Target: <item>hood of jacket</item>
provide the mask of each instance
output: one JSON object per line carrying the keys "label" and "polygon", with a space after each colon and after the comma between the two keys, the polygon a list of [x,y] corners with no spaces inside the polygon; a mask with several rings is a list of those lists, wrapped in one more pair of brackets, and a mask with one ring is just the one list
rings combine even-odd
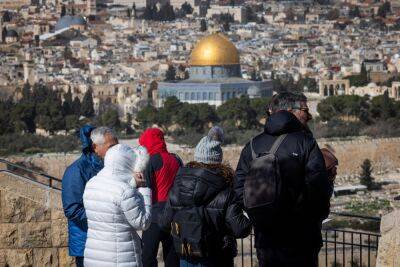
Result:
{"label": "hood of jacket", "polygon": [[176,178],[179,192],[178,193],[180,205],[188,206],[193,205],[198,206],[205,205],[215,198],[217,194],[229,186],[228,180],[229,178],[223,176],[225,175],[229,176],[231,172],[225,171],[223,169],[205,168],[198,166],[192,162],[179,170]]}
{"label": "hood of jacket", "polygon": [[104,168],[101,173],[107,173],[107,179],[122,180],[128,183],[132,179],[137,158],[134,150],[127,145],[121,144],[117,144],[109,149],[106,154],[104,160]]}
{"label": "hood of jacket", "polygon": [[265,133],[276,136],[279,135],[305,130],[305,128],[299,120],[290,112],[283,110],[272,114],[268,118],[264,128]]}
{"label": "hood of jacket", "polygon": [[80,129],[79,133],[79,137],[81,142],[82,152],[82,156],[85,160],[89,162],[89,163],[96,172],[100,171],[103,167],[103,163],[101,159],[96,155],[95,154],[92,147],[92,142],[90,136],[91,132],[96,128],[90,125],[85,125]]}
{"label": "hood of jacket", "polygon": [[140,145],[145,147],[150,155],[152,155],[163,152],[167,152],[166,144],[164,138],[164,134],[160,129],[156,128],[149,128],[143,132],[139,139],[139,143]]}
{"label": "hood of jacket", "polygon": [[86,125],[81,128],[80,127],[79,136],[81,143],[82,151],[84,154],[93,152],[92,147],[92,142],[90,137],[91,133],[91,132],[96,128],[90,125]]}

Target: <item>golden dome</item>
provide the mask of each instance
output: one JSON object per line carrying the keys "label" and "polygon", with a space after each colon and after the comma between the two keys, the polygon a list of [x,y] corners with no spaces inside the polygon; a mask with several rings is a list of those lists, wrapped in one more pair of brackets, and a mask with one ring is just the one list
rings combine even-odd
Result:
{"label": "golden dome", "polygon": [[191,54],[190,61],[190,66],[200,66],[231,65],[240,64],[238,51],[234,45],[227,37],[222,34],[217,33],[205,37],[200,40],[196,45]]}

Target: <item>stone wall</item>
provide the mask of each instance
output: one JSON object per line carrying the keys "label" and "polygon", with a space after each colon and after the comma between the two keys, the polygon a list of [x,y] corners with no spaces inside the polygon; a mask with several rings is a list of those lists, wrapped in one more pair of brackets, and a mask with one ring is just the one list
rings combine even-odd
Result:
{"label": "stone wall", "polygon": [[400,266],[400,210],[396,210],[384,216],[383,217],[381,223],[381,237],[379,242],[377,262],[377,267],[395,267]]}
{"label": "stone wall", "polygon": [[[321,148],[328,146],[334,149],[336,155],[339,161],[338,174],[340,176],[354,175],[360,173],[360,166],[364,160],[368,158],[372,161],[375,174],[376,173],[395,171],[400,167],[400,138],[387,138],[377,139],[362,138],[346,141],[330,141],[321,139],[317,141]],[[234,146],[224,147],[224,160],[231,164],[235,169],[242,149],[242,147]],[[172,152],[179,154],[185,162],[193,159],[193,149],[177,148]]]}
{"label": "stone wall", "polygon": [[[346,176],[355,175],[360,172],[360,166],[364,159],[368,158],[372,161],[375,174],[376,173],[395,171],[400,167],[400,138],[385,138],[379,139],[361,138],[344,141],[332,141],[320,139],[318,142],[321,148],[327,145],[334,149],[339,161],[338,176]],[[59,153],[57,154],[40,154],[28,157],[24,156],[13,156],[8,159],[14,162],[25,162],[29,165],[32,164],[40,168],[45,172],[56,177],[61,178],[67,166],[80,156],[76,153],[67,153],[65,154]],[[235,169],[243,146],[224,146],[224,160],[228,162]],[[186,147],[170,144],[168,146],[170,151],[176,153],[186,162],[193,160],[194,149]],[[132,145],[136,144],[136,140],[124,141],[124,142]]]}
{"label": "stone wall", "polygon": [[73,259],[68,256],[67,241],[67,224],[62,210],[61,197],[60,192],[45,187],[35,183],[23,180],[15,176],[4,173],[0,173],[0,266],[74,266]]}

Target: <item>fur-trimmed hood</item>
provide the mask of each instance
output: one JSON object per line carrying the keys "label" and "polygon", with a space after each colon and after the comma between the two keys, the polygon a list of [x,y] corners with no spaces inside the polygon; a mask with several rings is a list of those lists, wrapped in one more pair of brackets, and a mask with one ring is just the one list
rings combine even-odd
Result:
{"label": "fur-trimmed hood", "polygon": [[234,171],[230,166],[230,165],[222,163],[214,164],[207,164],[199,162],[193,161],[186,164],[186,167],[191,168],[205,169],[210,170],[216,173],[220,176],[224,178],[225,182],[229,185],[232,185],[234,176]]}
{"label": "fur-trimmed hood", "polygon": [[228,165],[220,164],[207,164],[196,162],[190,162],[184,167],[180,168],[175,179],[173,190],[175,195],[179,197],[179,202],[184,206],[188,206],[192,205],[199,206],[209,202],[213,199],[220,193],[225,190],[230,188],[233,180],[233,170]]}

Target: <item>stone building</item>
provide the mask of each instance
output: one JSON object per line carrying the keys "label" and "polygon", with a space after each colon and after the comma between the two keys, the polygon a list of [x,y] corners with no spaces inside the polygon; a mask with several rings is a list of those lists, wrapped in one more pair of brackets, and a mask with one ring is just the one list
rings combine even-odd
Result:
{"label": "stone building", "polygon": [[364,60],[364,62],[363,63],[368,73],[369,72],[380,72],[385,70],[385,66],[383,62],[381,60],[377,59],[374,59],[370,60]]}
{"label": "stone building", "polygon": [[162,106],[163,101],[170,96],[176,96],[181,102],[196,103],[207,103],[211,105],[219,106],[228,100],[243,95],[247,95],[252,98],[257,97],[266,97],[272,95],[272,83],[270,80],[264,81],[251,81],[242,78],[239,54],[233,43],[228,40],[228,38],[221,34],[212,34],[201,39],[193,49],[190,58],[190,62],[189,79],[173,82],[160,82],[158,85],[158,95],[157,106]]}
{"label": "stone building", "polygon": [[329,96],[338,95],[350,94],[350,84],[349,80],[344,80],[346,79],[340,80],[329,80],[321,79],[319,82],[319,92],[320,96],[325,97]]}
{"label": "stone building", "polygon": [[390,91],[389,92],[389,96],[393,98],[397,101],[400,100],[400,82],[392,82],[392,86]]}
{"label": "stone building", "polygon": [[[218,16],[222,14],[226,14],[228,13],[232,15],[234,20],[240,23],[244,23],[246,19],[246,15],[245,10],[242,6],[233,6],[235,7],[229,6],[211,5],[209,9],[208,8],[206,18],[211,18],[215,16]],[[200,10],[199,13],[200,15]]]}
{"label": "stone building", "polygon": [[146,94],[145,92],[142,93],[141,86],[137,85],[134,83],[119,83],[117,84],[97,84],[91,86],[92,90],[94,105],[95,112],[98,114],[102,104],[108,105],[112,105],[117,107],[120,117],[125,118],[128,113],[132,115],[137,113],[139,106],[139,102],[143,99]]}
{"label": "stone building", "polygon": [[5,37],[5,42],[8,44],[12,43],[16,43],[18,40],[18,33],[14,30],[7,30]]}

